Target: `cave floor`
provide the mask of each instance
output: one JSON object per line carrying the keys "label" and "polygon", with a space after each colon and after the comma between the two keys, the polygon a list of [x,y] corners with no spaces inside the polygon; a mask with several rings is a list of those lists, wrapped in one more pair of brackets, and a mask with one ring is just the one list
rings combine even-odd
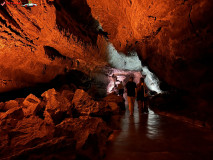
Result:
{"label": "cave floor", "polygon": [[129,117],[128,108],[126,112],[122,117],[121,122],[121,131],[115,131],[112,137],[113,137],[109,145],[107,150],[105,159],[108,160],[142,160],[140,159],[149,160],[213,160],[213,131],[202,128],[197,127],[171,118],[159,115],[150,110],[149,109],[149,114],[143,114],[138,112],[137,101],[135,105],[134,117]]}

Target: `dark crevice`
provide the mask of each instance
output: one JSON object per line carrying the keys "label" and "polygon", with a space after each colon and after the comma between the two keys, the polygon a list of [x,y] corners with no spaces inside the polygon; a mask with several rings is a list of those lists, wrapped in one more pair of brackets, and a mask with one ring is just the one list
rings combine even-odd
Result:
{"label": "dark crevice", "polygon": [[156,30],[157,31],[152,34],[155,36],[161,31],[162,27],[160,27]]}
{"label": "dark crevice", "polygon": [[[14,33],[18,36],[22,38],[25,38],[21,36],[21,33],[15,30],[10,26],[12,25],[7,25],[6,20],[3,20],[0,16],[0,22],[5,25],[9,30],[10,28],[10,31]],[[26,40],[31,43],[34,44],[32,40],[31,40],[27,37],[25,37]],[[12,33],[10,33],[7,31],[2,31],[4,32],[8,34],[8,35],[12,35]],[[21,42],[23,43],[22,40]],[[27,45],[30,46],[32,45]]]}
{"label": "dark crevice", "polygon": [[197,33],[193,23],[191,19],[192,5],[190,7],[189,17],[189,21],[192,27],[193,31],[196,35],[197,36],[199,36],[198,33]]}
{"label": "dark crevice", "polygon": [[[5,8],[1,8],[0,13],[0,14],[4,16],[4,18],[8,20],[10,24],[11,22],[13,25],[14,26],[19,29],[21,29],[21,27],[19,25],[12,17],[7,11]],[[6,21],[5,22],[6,24]]]}
{"label": "dark crevice", "polygon": [[61,54],[59,51],[52,47],[48,46],[44,46],[45,53],[49,58],[50,59],[53,61],[53,59],[54,61],[56,57],[57,58],[66,59],[67,57]]}
{"label": "dark crevice", "polygon": [[152,16],[148,16],[148,18],[154,18],[152,19],[156,20],[156,17]]}
{"label": "dark crevice", "polygon": [[34,94],[36,97],[41,98],[41,94],[48,90],[49,89],[55,88],[58,92],[64,85],[72,86],[71,88],[73,88],[73,84],[78,88],[83,88],[84,90],[88,90],[91,86],[91,79],[84,73],[80,71],[74,70],[72,70],[68,72],[67,73],[56,76],[54,79],[47,83],[41,83],[35,84],[30,87],[27,87],[10,91],[8,92],[0,93],[0,101],[3,102],[13,99],[26,97],[30,94]]}

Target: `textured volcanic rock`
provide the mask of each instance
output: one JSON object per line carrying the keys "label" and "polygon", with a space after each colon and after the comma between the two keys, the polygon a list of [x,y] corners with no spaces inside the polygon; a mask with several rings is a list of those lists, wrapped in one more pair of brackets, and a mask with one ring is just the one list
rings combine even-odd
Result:
{"label": "textured volcanic rock", "polygon": [[114,115],[115,114],[119,114],[120,112],[120,108],[117,103],[113,102],[108,102],[109,106],[111,109]]}
{"label": "textured volcanic rock", "polygon": [[23,117],[23,111],[21,107],[15,107],[11,109],[1,115],[1,120],[10,118],[17,119],[22,119]]}
{"label": "textured volcanic rock", "polygon": [[96,43],[98,33],[97,29],[99,24],[98,21],[93,18],[91,12],[90,8],[87,3],[86,0],[62,0],[64,1],[59,0],[55,0],[56,14],[56,22],[59,27],[60,28],[68,30],[75,35],[80,39],[87,42],[91,42]]}
{"label": "textured volcanic rock", "polygon": [[3,142],[6,143],[5,139],[6,137],[8,142],[7,144],[3,150],[1,150],[1,155],[8,156],[12,156],[17,154],[22,151],[27,149],[28,148],[32,148],[38,145],[42,142],[45,142],[49,140],[53,137],[54,129],[54,127],[46,124],[43,120],[35,116],[31,116],[31,117],[20,120],[12,130],[8,130],[3,132],[1,131],[1,135],[3,133],[3,137],[1,137],[1,141],[5,141]]}
{"label": "textured volcanic rock", "polygon": [[60,159],[64,160],[68,159],[72,160],[76,159],[76,153],[75,155],[76,149],[76,141],[72,138],[67,137],[63,136],[65,137],[60,137],[54,138],[46,142],[43,142],[36,146],[32,148],[28,148],[21,151],[15,155],[9,156],[10,159],[18,160],[21,159]]}
{"label": "textured volcanic rock", "polygon": [[89,94],[83,90],[77,89],[74,96],[72,102],[74,106],[74,109],[77,115],[94,116],[105,117],[103,116],[109,117],[112,112],[111,108],[109,107],[107,103],[103,102],[97,102],[93,100],[91,96],[87,95]]}
{"label": "textured volcanic rock", "polygon": [[[95,59],[98,57],[104,57],[99,54],[100,47],[98,48],[89,44],[87,46],[82,42],[78,42],[79,39],[95,43],[98,38],[97,33],[94,33],[93,20],[88,5],[83,1],[59,1],[55,2],[55,5],[49,1],[42,1],[36,0],[32,2],[35,3],[39,6],[30,8],[23,7],[19,4],[6,4],[3,6],[0,5],[0,70],[0,92],[4,92],[25,87],[33,86],[38,83],[46,83],[53,79],[59,74],[63,74],[71,69],[76,68],[77,59],[85,59],[89,58],[91,62],[86,68],[90,71],[89,69],[101,64],[91,59]],[[77,13],[81,14],[81,11],[85,13],[82,13],[83,17],[73,14]],[[91,25],[86,26],[90,21]],[[12,0],[11,3],[15,2],[17,1]],[[61,6],[58,8],[54,6]],[[23,3],[27,3],[24,0]],[[84,70],[82,68],[78,70]]]}
{"label": "textured volcanic rock", "polygon": [[[103,99],[111,105],[114,105],[115,102],[119,107],[119,109],[120,111],[125,110],[125,101],[123,97],[119,96],[114,93],[110,93],[112,94],[109,94]],[[111,106],[111,108],[116,109],[116,107],[115,106]]]}
{"label": "textured volcanic rock", "polygon": [[8,110],[19,106],[19,103],[15,100],[11,100],[7,102],[6,102],[4,106],[3,110],[6,111]]}
{"label": "textured volcanic rock", "polygon": [[108,128],[103,120],[99,118],[95,118],[83,116],[82,117],[76,118],[67,119],[63,121],[63,122],[56,126],[56,130],[57,134],[67,136],[67,134],[71,134],[74,135],[74,139],[78,142],[76,147],[79,153],[82,157],[82,154],[87,157],[89,157],[92,159],[97,159],[100,155],[103,156],[103,152],[104,146],[112,130]]}
{"label": "textured volcanic rock", "polygon": [[89,96],[88,93],[83,90],[78,89],[78,91],[77,89],[73,98],[72,102],[74,105],[76,111],[82,115],[89,115],[94,112],[95,112],[99,109],[96,101],[93,100],[92,97]]}
{"label": "textured volcanic rock", "polygon": [[6,112],[1,113],[0,116],[0,128],[2,132],[3,130],[3,134],[5,131],[6,133],[10,130],[16,127],[16,125],[18,122],[19,121],[23,119],[24,118],[24,114],[22,108],[20,107],[15,107],[17,108],[13,108],[9,110]]}
{"label": "textured volcanic rock", "polygon": [[[9,109],[7,112],[0,112],[0,158],[11,159],[87,159],[102,159],[104,155],[105,145],[112,131],[112,129],[108,126],[109,124],[115,128],[115,119],[118,123],[118,118],[113,117],[114,122],[110,123],[112,113],[117,114],[119,113],[119,107],[110,107],[107,101],[94,101],[85,91],[78,89],[76,90],[75,94],[71,91],[70,91],[68,86],[63,86],[59,93],[54,88],[48,90],[42,94],[43,99],[42,100],[31,94],[24,99],[20,98],[20,102],[21,106]],[[76,110],[86,114],[77,118],[72,118],[73,116],[71,103],[77,105]],[[104,120],[107,118],[106,123]],[[118,127],[116,123],[116,128]]]}
{"label": "textured volcanic rock", "polygon": [[27,117],[28,116],[32,115],[36,115],[36,112],[38,112],[40,108],[39,108],[40,106],[39,105],[41,101],[35,96],[33,94],[29,94],[31,95],[27,96],[23,103],[24,107],[22,108],[25,116]]}
{"label": "textured volcanic rock", "polygon": [[54,127],[52,126],[47,125],[44,121],[36,116],[32,116],[28,118],[25,118],[21,121],[19,121],[14,129],[10,132],[11,136],[11,146],[13,146],[15,148],[21,146],[19,147],[24,147],[29,146],[27,147],[32,147],[39,144],[40,142],[45,141],[52,138],[54,130]]}
{"label": "textured volcanic rock", "polygon": [[50,117],[48,118],[52,117],[51,118],[55,124],[57,124],[61,122],[65,117],[66,119],[67,112],[70,111],[71,103],[67,98],[63,96],[58,92],[55,91],[55,89],[50,89],[42,94],[41,96],[44,97],[47,103],[45,109],[45,113],[46,117],[44,118]]}

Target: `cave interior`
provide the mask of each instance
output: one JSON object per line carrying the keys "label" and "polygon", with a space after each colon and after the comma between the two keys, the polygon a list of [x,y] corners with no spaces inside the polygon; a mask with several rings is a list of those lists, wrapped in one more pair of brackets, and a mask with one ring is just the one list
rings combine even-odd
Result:
{"label": "cave interior", "polygon": [[[213,106],[212,94],[213,86],[213,37],[212,33],[213,25],[213,0],[81,0],[0,0],[0,159],[143,159],[188,159],[213,159],[213,153]],[[148,114],[141,113],[138,101],[135,102],[135,115],[131,118],[129,114],[129,106],[125,88],[123,96],[119,95],[118,85],[122,82],[124,87],[133,76],[135,84],[139,84],[141,76],[144,80],[145,88],[145,105],[150,109]],[[137,153],[132,149],[134,140]],[[120,143],[119,139],[125,141]],[[176,129],[171,128],[176,125]]]}

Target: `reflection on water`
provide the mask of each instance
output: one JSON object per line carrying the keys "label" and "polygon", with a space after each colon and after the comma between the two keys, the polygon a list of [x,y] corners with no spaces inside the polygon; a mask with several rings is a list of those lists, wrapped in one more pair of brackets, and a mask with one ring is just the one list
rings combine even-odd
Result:
{"label": "reflection on water", "polygon": [[126,105],[126,113],[122,116],[121,121],[121,129],[115,137],[106,154],[106,160],[130,160],[135,159],[139,160],[142,159],[153,160],[157,159],[166,160],[180,160],[178,159],[187,160],[192,159],[196,160],[205,159],[213,159],[213,153],[212,155],[213,146],[212,131],[206,131],[189,126],[181,122],[162,116],[155,114],[153,111],[149,110],[149,114],[140,113],[137,107],[137,103],[135,103],[135,108],[134,117],[129,117],[128,105]]}
{"label": "reflection on water", "polygon": [[149,110],[147,125],[147,132],[146,136],[151,139],[158,139],[156,138],[160,137],[161,133],[160,124],[160,119],[159,115],[155,114],[153,111]]}

